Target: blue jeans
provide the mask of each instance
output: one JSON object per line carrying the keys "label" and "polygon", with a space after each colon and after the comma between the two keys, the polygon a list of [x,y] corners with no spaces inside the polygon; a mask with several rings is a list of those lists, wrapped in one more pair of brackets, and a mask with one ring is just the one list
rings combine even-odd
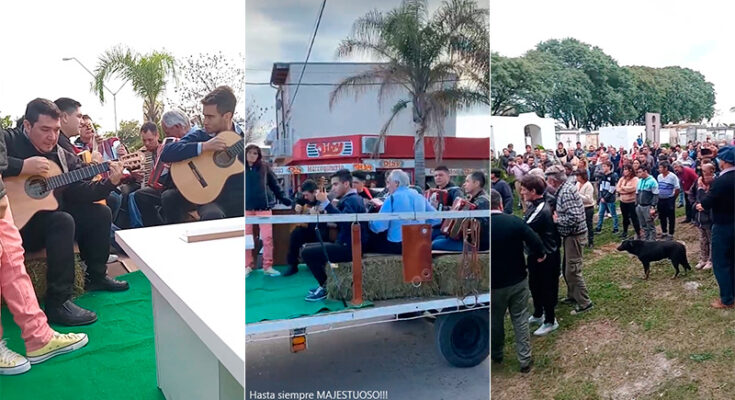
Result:
{"label": "blue jeans", "polygon": [[463,241],[454,240],[446,236],[441,235],[432,241],[432,250],[457,251],[463,251]]}
{"label": "blue jeans", "polygon": [[142,217],[136,202],[135,197],[135,191],[128,196],[128,210],[130,221],[130,228],[136,228],[143,227]]}
{"label": "blue jeans", "polygon": [[723,304],[730,305],[734,303],[735,299],[735,232],[732,231],[735,227],[733,224],[721,225],[723,224],[714,224],[712,227],[712,233],[711,256],[714,274],[720,289],[720,297]]}
{"label": "blue jeans", "polygon": [[613,219],[613,229],[618,231],[618,220],[616,212],[615,203],[607,203],[599,202],[599,217],[597,227],[598,230],[601,229],[603,223],[606,209],[611,215]]}

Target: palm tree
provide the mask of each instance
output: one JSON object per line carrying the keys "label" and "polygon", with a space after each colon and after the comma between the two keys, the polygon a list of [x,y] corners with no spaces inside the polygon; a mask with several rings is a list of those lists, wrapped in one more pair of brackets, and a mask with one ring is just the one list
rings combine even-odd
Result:
{"label": "palm tree", "polygon": [[[392,122],[397,115],[411,104],[415,129],[415,184],[423,188],[425,183],[425,164],[424,137],[428,129],[434,128],[437,138],[433,144],[438,163],[441,159],[443,151],[443,126],[445,118],[460,107],[467,107],[480,101],[481,89],[472,78],[472,74],[481,80],[481,65],[476,56],[485,45],[489,48],[489,38],[487,34],[487,11],[478,7],[475,0],[447,0],[430,16],[426,0],[404,0],[399,7],[384,14],[377,10],[369,12],[354,22],[350,35],[340,43],[336,53],[338,58],[347,57],[361,53],[369,55],[382,63],[366,71],[347,78],[338,83],[330,96],[330,109],[340,96],[351,92],[357,95],[370,85],[378,85],[378,101],[381,106],[387,95],[400,91],[407,95],[392,106],[391,115],[380,130],[379,142],[384,139]],[[468,85],[457,85],[467,75]]]}
{"label": "palm tree", "polygon": [[104,82],[109,78],[116,77],[131,82],[134,92],[144,100],[143,108],[144,120],[158,123],[162,114],[163,106],[158,98],[166,87],[166,78],[171,74],[176,80],[175,69],[175,60],[173,56],[164,52],[155,51],[149,54],[141,55],[123,47],[116,47],[102,54],[95,70],[95,77],[91,88],[98,96],[101,102],[104,102]]}

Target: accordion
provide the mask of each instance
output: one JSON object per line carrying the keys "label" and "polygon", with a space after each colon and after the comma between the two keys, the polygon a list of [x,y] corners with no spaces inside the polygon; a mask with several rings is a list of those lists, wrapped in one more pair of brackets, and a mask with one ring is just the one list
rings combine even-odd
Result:
{"label": "accordion", "polygon": [[160,156],[165,145],[178,141],[180,139],[173,137],[166,137],[163,141],[159,146],[157,150],[157,155],[150,171],[150,173],[146,180],[144,179],[145,186],[149,186],[157,190],[162,190],[164,187],[163,183],[160,182],[161,175],[169,169],[169,165],[160,161]]}
{"label": "accordion", "polygon": [[[454,240],[463,240],[463,236],[461,227],[465,218],[454,218],[450,219],[445,219],[442,224],[440,229],[442,234]],[[476,205],[463,198],[459,197],[455,199],[450,211],[470,211],[476,209]]]}
{"label": "accordion", "polygon": [[437,207],[438,212],[448,208],[452,205],[449,202],[449,192],[444,189],[432,188],[427,190],[424,194],[426,198],[432,205],[437,204],[436,209]]}

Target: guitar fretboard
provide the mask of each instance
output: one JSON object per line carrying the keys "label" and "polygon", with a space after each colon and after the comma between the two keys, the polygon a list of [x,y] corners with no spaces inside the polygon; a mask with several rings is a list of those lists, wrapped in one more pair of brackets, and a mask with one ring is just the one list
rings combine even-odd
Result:
{"label": "guitar fretboard", "polygon": [[104,163],[93,165],[63,173],[59,175],[47,178],[48,188],[52,190],[63,186],[90,178],[102,173],[109,171],[109,162],[104,162]]}
{"label": "guitar fretboard", "polygon": [[230,146],[225,150],[227,154],[231,157],[236,157],[241,154],[244,150],[244,139],[241,139],[236,143],[231,146]]}

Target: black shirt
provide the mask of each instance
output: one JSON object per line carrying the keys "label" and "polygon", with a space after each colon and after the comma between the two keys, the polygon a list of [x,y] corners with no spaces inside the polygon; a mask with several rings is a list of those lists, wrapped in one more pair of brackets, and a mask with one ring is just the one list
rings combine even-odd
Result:
{"label": "black shirt", "polygon": [[490,245],[491,261],[491,289],[498,289],[511,286],[523,281],[527,276],[526,267],[526,260],[524,256],[524,242],[531,252],[530,257],[540,257],[543,253],[543,244],[539,237],[523,220],[515,216],[501,213],[492,213],[491,218],[491,241]]}

